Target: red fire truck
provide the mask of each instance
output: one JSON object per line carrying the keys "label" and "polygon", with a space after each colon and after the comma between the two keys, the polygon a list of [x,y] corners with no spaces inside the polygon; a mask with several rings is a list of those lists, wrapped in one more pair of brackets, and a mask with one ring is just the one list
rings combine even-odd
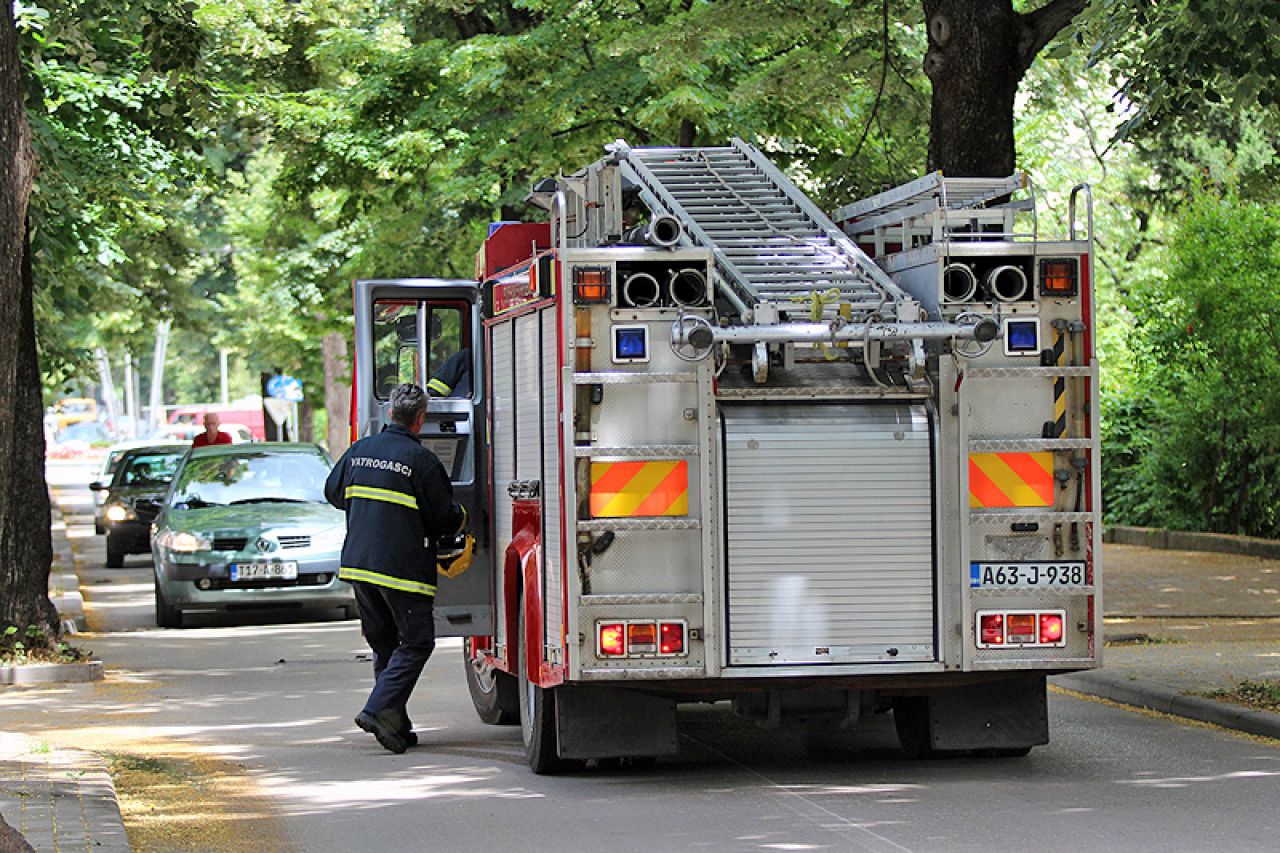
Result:
{"label": "red fire truck", "polygon": [[936,174],[825,215],[755,147],[738,140],[715,148],[631,148],[619,140],[599,162],[537,185],[529,200],[547,211],[547,222],[496,224],[477,257],[475,280],[370,280],[356,282],[355,431],[366,435],[386,422],[386,391],[398,381],[430,381],[451,357],[467,361],[469,382],[438,381],[421,440],[441,457],[475,522],[479,557],[469,573],[441,582],[436,612],[438,633],[466,637],[465,672],[477,711],[487,723],[521,723],[529,766],[543,773],[586,759],[670,754],[677,749],[678,704],[722,700],[761,724],[848,728],[872,713],[892,711],[903,748],[912,756],[956,750],[1018,756],[1048,739],[1045,676],[1100,664],[1099,470],[1092,290],[1092,221],[1077,229],[1075,206],[1088,187],[1073,189],[1067,238],[1043,240],[1025,179],[950,179]]}

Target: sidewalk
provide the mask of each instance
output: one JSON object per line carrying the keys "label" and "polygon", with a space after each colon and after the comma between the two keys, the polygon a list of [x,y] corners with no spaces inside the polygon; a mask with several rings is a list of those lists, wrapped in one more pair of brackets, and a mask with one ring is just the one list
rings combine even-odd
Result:
{"label": "sidewalk", "polygon": [[0,733],[0,815],[35,851],[98,850],[107,853],[119,853],[131,850],[120,814],[114,787],[103,760],[92,753],[76,750],[51,748],[37,740],[17,734]]}
{"label": "sidewalk", "polygon": [[[34,851],[97,850],[107,853],[126,853],[130,850],[113,783],[103,759],[89,751],[55,748],[34,738],[0,731],[0,819],[19,834]],[[83,606],[74,556],[67,533],[64,507],[54,500],[51,526],[55,560],[50,579],[50,594],[67,630],[71,632],[84,627]],[[0,825],[0,851],[25,850],[22,846],[8,847],[11,837]],[[51,495],[58,497],[58,483],[51,483]]]}
{"label": "sidewalk", "polygon": [[1153,549],[1129,545],[1107,544],[1103,550],[1105,638],[1103,669],[1052,678],[1052,682],[1063,688],[1273,738],[1280,738],[1280,713],[1250,710],[1237,704],[1203,696],[1211,691],[1235,688],[1241,681],[1280,681],[1280,560],[1230,554]]}

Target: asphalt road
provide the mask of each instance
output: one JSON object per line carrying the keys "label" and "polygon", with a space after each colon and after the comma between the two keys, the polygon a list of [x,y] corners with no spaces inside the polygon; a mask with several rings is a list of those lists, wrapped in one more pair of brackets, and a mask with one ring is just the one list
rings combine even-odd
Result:
{"label": "asphalt road", "polygon": [[[1178,851],[1275,849],[1280,832],[1280,748],[1247,738],[1055,693],[1050,697],[1052,742],[1022,759],[907,761],[899,753],[889,714],[875,718],[854,734],[817,738],[765,731],[735,717],[725,705],[682,707],[680,756],[639,767],[594,767],[558,778],[534,776],[525,766],[517,728],[482,725],[469,705],[458,641],[442,641],[409,708],[423,744],[400,757],[387,753],[351,723],[370,685],[371,673],[355,621],[272,623],[237,617],[177,631],[153,628],[149,557],[133,557],[119,570],[91,569],[82,573],[93,634],[84,640],[130,688],[105,703],[103,691],[69,685],[52,704],[46,691],[4,695],[3,713],[40,713],[55,728],[61,715],[146,726],[151,734],[206,748],[243,766],[265,803],[277,812],[297,849],[309,851],[475,851],[553,849],[560,851],[1093,849]],[[101,566],[102,538],[93,536],[91,523],[73,525],[75,549]]]}

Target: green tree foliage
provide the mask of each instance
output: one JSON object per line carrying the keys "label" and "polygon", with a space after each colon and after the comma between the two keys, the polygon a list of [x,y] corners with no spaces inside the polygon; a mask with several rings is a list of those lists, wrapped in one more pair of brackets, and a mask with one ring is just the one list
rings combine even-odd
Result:
{"label": "green tree foliage", "polygon": [[1142,393],[1126,396],[1110,419],[1108,513],[1125,520],[1178,528],[1280,537],[1280,292],[1273,286],[1280,274],[1280,207],[1207,193],[1183,213],[1165,251],[1164,273],[1142,282],[1131,299],[1139,337],[1137,363]]}
{"label": "green tree foliage", "polygon": [[208,200],[203,133],[214,119],[219,95],[199,72],[206,37],[191,15],[195,6],[152,0],[29,0],[16,5],[29,91],[27,109],[41,166],[32,200],[31,218],[42,370],[52,381],[84,370],[93,344],[107,339],[141,351],[159,316],[192,315],[192,286],[199,274],[198,248]]}

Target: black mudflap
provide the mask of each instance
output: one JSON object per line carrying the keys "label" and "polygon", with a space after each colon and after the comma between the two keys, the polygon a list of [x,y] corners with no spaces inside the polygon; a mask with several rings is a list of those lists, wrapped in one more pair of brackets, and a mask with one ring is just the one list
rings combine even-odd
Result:
{"label": "black mudflap", "polygon": [[677,753],[676,703],[668,699],[624,688],[563,685],[555,689],[559,758],[571,759],[613,758],[669,755]]}
{"label": "black mudflap", "polygon": [[932,747],[937,750],[999,749],[1016,749],[1047,744],[1049,740],[1046,687],[1045,676],[1032,675],[978,684],[938,692],[928,697],[929,721]]}

